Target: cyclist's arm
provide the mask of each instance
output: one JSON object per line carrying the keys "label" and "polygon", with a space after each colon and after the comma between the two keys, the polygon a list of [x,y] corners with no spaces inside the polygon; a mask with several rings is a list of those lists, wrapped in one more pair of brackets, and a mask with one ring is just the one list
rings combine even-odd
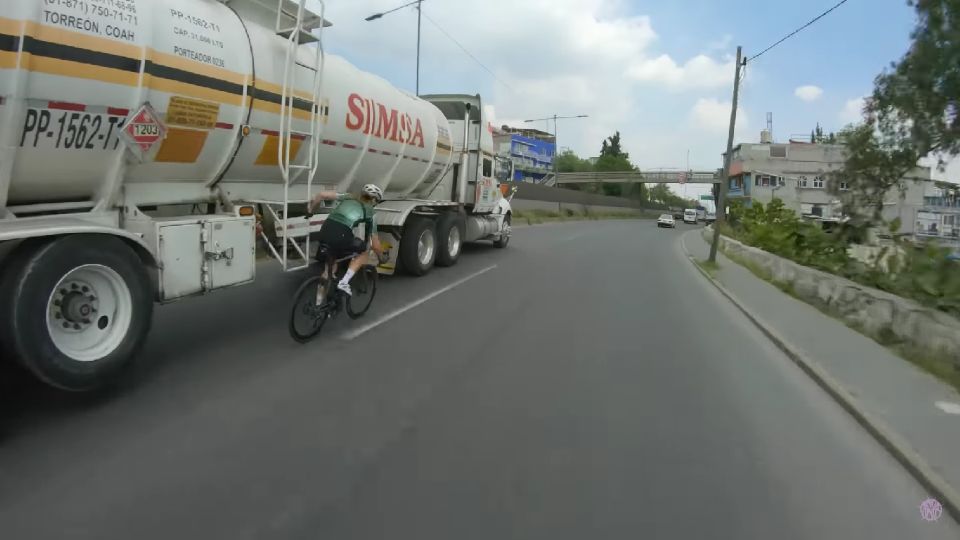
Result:
{"label": "cyclist's arm", "polygon": [[[374,215],[373,216],[372,212],[367,222],[369,226],[365,226],[365,230],[367,231],[368,241],[375,252],[379,254],[382,253],[379,237],[377,233],[377,227]],[[364,213],[366,214],[367,210],[373,211],[372,208],[364,207]]]}
{"label": "cyclist's arm", "polygon": [[380,242],[378,235],[374,234],[371,237],[371,244],[374,251],[378,254],[384,253],[384,251]]}
{"label": "cyclist's arm", "polygon": [[308,207],[309,211],[318,206],[320,202],[328,200],[336,200],[341,201],[349,196],[346,194],[339,194],[334,191],[321,191],[316,194],[309,203]]}

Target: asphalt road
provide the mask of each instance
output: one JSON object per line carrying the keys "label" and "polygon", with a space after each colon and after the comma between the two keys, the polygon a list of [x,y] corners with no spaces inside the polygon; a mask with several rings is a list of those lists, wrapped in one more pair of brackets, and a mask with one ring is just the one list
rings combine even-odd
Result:
{"label": "asphalt road", "polygon": [[[0,445],[0,534],[6,539],[300,538],[307,539],[575,539],[666,538],[689,539],[957,539],[960,530],[945,514],[936,524],[922,521],[918,508],[926,493],[857,424],[773,347],[698,275],[680,251],[679,236],[690,227],[659,231],[652,222],[623,221],[548,225],[519,229],[506,251],[480,245],[467,250],[459,265],[419,278],[385,278],[371,313],[362,321],[336,320],[321,340],[302,347],[286,336],[287,302],[300,276],[280,275],[265,265],[256,284],[160,308],[152,338],[130,383],[109,395],[77,398],[21,384],[6,397],[4,431]],[[474,277],[348,340],[359,331],[469,275]]]}

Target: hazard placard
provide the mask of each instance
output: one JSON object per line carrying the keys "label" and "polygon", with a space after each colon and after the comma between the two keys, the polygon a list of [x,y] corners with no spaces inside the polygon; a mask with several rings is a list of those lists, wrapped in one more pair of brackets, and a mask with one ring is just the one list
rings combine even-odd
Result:
{"label": "hazard placard", "polygon": [[135,112],[126,123],[122,131],[123,137],[130,146],[138,149],[142,152],[147,152],[159,141],[164,137],[166,130],[153,108],[147,102]]}

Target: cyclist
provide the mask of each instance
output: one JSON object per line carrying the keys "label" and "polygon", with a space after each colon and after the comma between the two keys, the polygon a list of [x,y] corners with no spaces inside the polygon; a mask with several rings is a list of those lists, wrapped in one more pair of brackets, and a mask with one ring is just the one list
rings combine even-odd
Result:
{"label": "cyclist", "polygon": [[[367,263],[368,256],[367,251],[369,245],[377,253],[378,259],[383,260],[385,255],[377,235],[376,225],[373,219],[375,205],[383,199],[383,190],[375,184],[367,184],[362,187],[359,195],[341,194],[334,192],[320,192],[308,203],[308,211],[312,213],[313,209],[323,200],[337,200],[338,204],[324,222],[319,233],[319,242],[328,246],[334,256],[339,257],[351,253],[357,253],[351,260],[348,269],[338,284],[338,289],[349,295],[353,295],[349,283],[355,272]],[[360,223],[364,224],[365,239],[361,240],[355,236],[353,229]]]}

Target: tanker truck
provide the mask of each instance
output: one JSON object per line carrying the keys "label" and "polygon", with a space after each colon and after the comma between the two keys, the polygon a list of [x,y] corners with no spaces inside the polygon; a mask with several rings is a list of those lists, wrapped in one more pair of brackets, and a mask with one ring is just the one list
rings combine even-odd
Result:
{"label": "tanker truck", "polygon": [[312,235],[323,223],[323,213],[306,215],[305,204],[318,189],[353,193],[364,183],[376,183],[387,192],[374,217],[390,258],[377,269],[386,274],[400,268],[417,275],[457,262],[463,242],[485,240],[503,248],[510,240],[511,209],[495,173],[492,137],[479,95],[414,96],[324,50],[325,13],[307,8],[302,0],[5,0],[0,19],[0,343],[4,360],[17,361],[48,385],[71,391],[91,391],[115,380],[137,355],[150,328],[154,306],[252,282],[255,278],[257,245],[260,240],[286,272],[309,267]]}

